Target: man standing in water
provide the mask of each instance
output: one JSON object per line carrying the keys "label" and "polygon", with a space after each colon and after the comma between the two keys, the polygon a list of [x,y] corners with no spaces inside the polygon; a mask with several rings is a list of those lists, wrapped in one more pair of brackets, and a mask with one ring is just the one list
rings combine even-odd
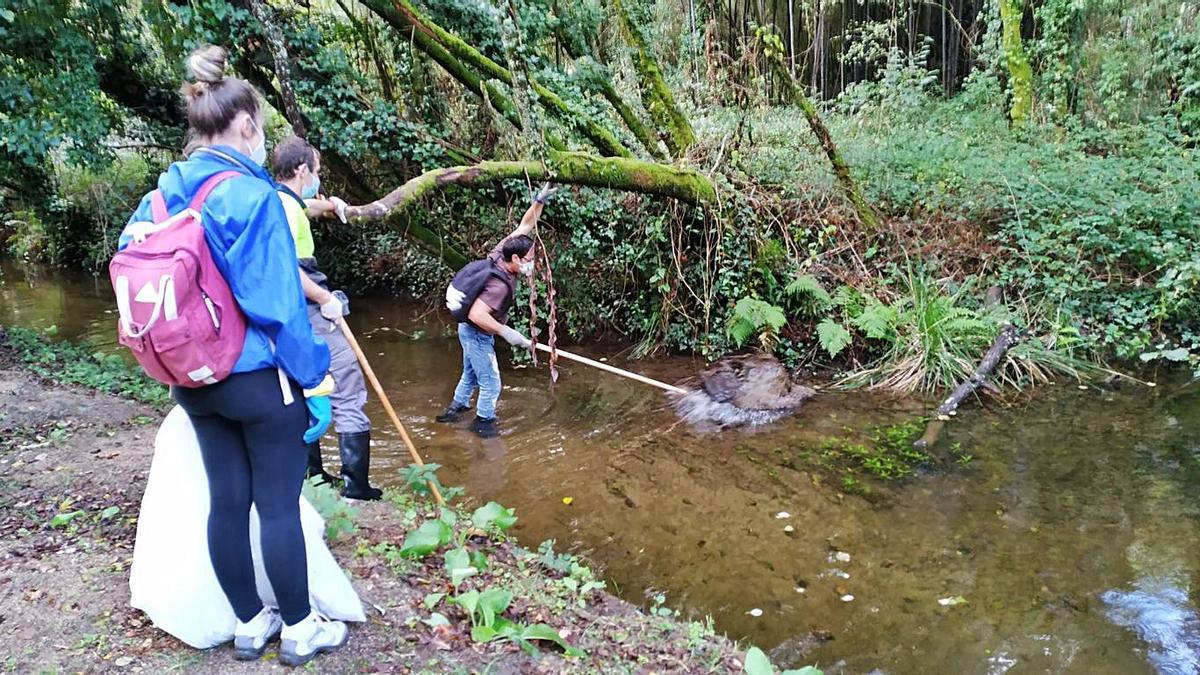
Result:
{"label": "man standing in water", "polygon": [[463,372],[450,405],[436,420],[445,423],[457,421],[462,413],[470,409],[470,402],[475,390],[479,391],[476,414],[470,429],[483,438],[492,438],[498,435],[495,410],[501,391],[500,375],[494,348],[494,336],[499,335],[512,346],[527,349],[532,345],[528,338],[507,325],[508,312],[514,301],[516,274],[531,275],[534,267],[534,243],[529,234],[535,228],[546,201],[557,191],[547,183],[540,188],[517,228],[491,251],[486,258],[468,264],[457,273],[446,291],[447,306],[458,321],[458,335],[463,351]]}
{"label": "man standing in water", "polygon": [[[343,486],[341,494],[350,499],[379,500],[383,491],[369,485],[371,423],[363,410],[367,397],[365,381],[356,356],[338,325],[346,311],[343,294],[331,292],[327,278],[317,267],[309,214],[315,217],[336,214],[344,221],[346,203],[337,198],[319,199],[320,156],[318,152],[302,138],[292,136],[277,143],[272,160],[272,168],[297,251],[302,289],[307,300],[308,316],[314,332],[328,344],[330,352],[330,371],[337,389],[330,396],[333,420],[338,434]],[[308,445],[308,476],[323,476],[328,482],[333,478],[324,472],[319,441]]]}

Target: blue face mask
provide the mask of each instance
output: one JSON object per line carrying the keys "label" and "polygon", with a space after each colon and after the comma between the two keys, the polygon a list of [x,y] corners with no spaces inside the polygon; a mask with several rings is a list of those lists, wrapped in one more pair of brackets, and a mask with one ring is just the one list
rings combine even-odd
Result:
{"label": "blue face mask", "polygon": [[320,180],[319,176],[314,176],[313,181],[311,184],[305,186],[301,195],[303,199],[312,199],[318,194],[320,185]]}

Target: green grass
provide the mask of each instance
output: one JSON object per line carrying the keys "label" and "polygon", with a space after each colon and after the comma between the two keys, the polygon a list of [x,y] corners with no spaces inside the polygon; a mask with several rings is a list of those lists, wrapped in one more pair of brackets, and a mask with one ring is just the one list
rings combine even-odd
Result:
{"label": "green grass", "polygon": [[7,348],[34,373],[56,382],[83,386],[103,392],[128,397],[163,409],[171,404],[168,388],[145,375],[139,366],[129,364],[119,356],[97,351],[86,342],[75,344],[64,341],[50,341],[47,335],[23,327],[12,326],[0,329],[0,346]]}

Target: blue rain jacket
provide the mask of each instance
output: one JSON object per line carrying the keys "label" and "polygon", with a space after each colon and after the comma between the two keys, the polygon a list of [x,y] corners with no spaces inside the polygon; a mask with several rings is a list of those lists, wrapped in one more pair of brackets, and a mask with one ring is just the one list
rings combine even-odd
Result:
{"label": "blue rain jacket", "polygon": [[[221,145],[212,147],[236,162],[198,149],[187,160],[175,163],[157,180],[170,214],[185,209],[206,179],[224,170],[237,170],[246,176],[226,179],[215,188],[204,203],[201,213],[207,241],[217,267],[229,284],[249,323],[241,356],[232,371],[238,373],[279,366],[303,388],[315,388],[327,374],[330,362],[328,346],[312,331],[300,282],[294,243],[275,184],[262,167],[231,147]],[[129,221],[153,221],[150,194],[146,195]],[[123,250],[130,238],[123,232],[117,246]]]}

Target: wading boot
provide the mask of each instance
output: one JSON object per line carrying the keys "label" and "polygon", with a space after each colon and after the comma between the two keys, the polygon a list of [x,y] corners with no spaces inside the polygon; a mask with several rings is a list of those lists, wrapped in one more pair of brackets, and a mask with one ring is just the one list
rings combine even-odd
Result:
{"label": "wading boot", "polygon": [[452,402],[444,412],[435,418],[438,423],[453,423],[459,420],[461,413],[470,410],[470,406],[463,406],[456,403]]}
{"label": "wading boot", "polygon": [[323,467],[323,462],[319,442],[315,442],[307,445],[308,457],[308,466],[306,472],[306,479],[310,479],[316,476],[320,476],[319,484],[327,484],[334,485],[337,479],[332,475],[326,472]]}
{"label": "wading boot", "polygon": [[476,415],[470,426],[470,430],[480,437],[486,439],[498,437],[499,433],[496,423],[496,418],[482,418]]}
{"label": "wading boot", "polygon": [[341,474],[343,482],[342,497],[360,500],[379,500],[382,495],[382,490],[370,486],[368,480],[370,457],[370,431],[338,435],[342,463]]}

